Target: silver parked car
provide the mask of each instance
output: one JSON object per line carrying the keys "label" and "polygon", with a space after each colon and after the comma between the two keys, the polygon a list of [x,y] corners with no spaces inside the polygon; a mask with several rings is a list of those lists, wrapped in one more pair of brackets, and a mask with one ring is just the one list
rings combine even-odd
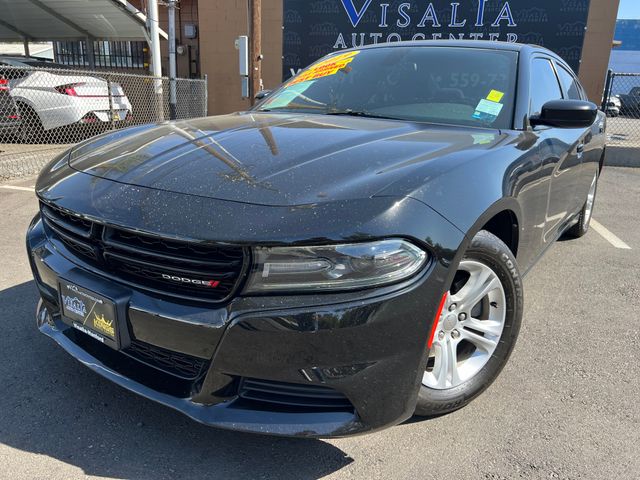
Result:
{"label": "silver parked car", "polygon": [[605,112],[609,117],[618,117],[621,113],[622,108],[622,104],[619,96],[613,94],[606,103]]}
{"label": "silver parked car", "polygon": [[61,127],[73,125],[87,125],[98,133],[101,126],[124,122],[131,117],[132,109],[131,104],[120,84],[91,75],[83,75],[73,71],[65,72],[68,67],[39,59],[26,57],[0,57],[9,93],[20,113],[22,129],[21,136],[24,140],[42,138],[45,133]]}

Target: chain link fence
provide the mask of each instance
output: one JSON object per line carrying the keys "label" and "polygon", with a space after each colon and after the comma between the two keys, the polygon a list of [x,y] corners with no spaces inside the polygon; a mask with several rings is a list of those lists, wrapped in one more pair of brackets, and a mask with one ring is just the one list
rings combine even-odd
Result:
{"label": "chain link fence", "polygon": [[640,73],[617,73],[609,71],[602,108],[609,118],[607,126],[608,138],[608,145],[613,147],[636,148],[640,147]]}
{"label": "chain link fence", "polygon": [[[37,173],[49,160],[75,143],[104,132],[141,124],[151,123],[172,119],[183,119],[207,116],[207,81],[198,79],[177,79],[172,86],[168,78],[164,78],[114,72],[5,66],[0,64],[0,180]],[[175,105],[170,105],[171,89],[175,89]]]}

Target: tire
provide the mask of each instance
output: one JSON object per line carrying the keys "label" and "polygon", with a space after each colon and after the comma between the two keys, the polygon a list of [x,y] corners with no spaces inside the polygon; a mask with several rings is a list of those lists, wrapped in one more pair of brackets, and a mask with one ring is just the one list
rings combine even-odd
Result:
{"label": "tire", "polygon": [[[473,239],[464,256],[451,286],[437,329],[419,392],[415,414],[419,416],[437,416],[462,408],[487,389],[497,377],[507,362],[516,342],[520,328],[523,310],[523,292],[522,281],[514,255],[502,241],[488,231],[480,231]],[[457,378],[452,374],[444,374],[443,354],[447,351],[455,351],[458,362],[447,362],[456,365]],[[473,294],[486,291],[486,295],[479,297]],[[456,346],[449,350],[444,345]],[[472,297],[481,298],[477,302]]]}
{"label": "tire", "polygon": [[566,231],[566,237],[577,239],[582,237],[587,233],[589,229],[596,197],[597,193],[598,173],[596,173],[593,179],[584,205],[579,215],[578,221],[579,222]]}
{"label": "tire", "polygon": [[34,144],[46,142],[46,134],[39,116],[31,106],[19,102],[17,106],[20,115],[21,125],[17,136],[18,142],[25,144]]}

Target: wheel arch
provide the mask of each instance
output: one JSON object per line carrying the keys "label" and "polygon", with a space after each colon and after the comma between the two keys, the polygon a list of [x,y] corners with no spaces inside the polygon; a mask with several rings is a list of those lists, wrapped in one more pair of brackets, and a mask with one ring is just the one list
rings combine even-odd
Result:
{"label": "wheel arch", "polygon": [[515,213],[511,210],[503,210],[491,218],[481,229],[491,233],[504,242],[511,251],[517,258],[519,245],[519,222]]}
{"label": "wheel arch", "polygon": [[13,99],[15,104],[18,109],[26,107],[33,111],[33,112],[38,118],[42,123],[42,118],[36,107],[33,102],[28,99],[24,97],[14,97]]}
{"label": "wheel arch", "polygon": [[522,217],[520,205],[516,199],[512,197],[506,197],[497,201],[483,213],[466,233],[466,242],[470,242],[477,233],[482,230],[487,230],[506,244],[517,259],[520,247],[520,232],[522,223],[521,219]]}
{"label": "wheel arch", "polygon": [[511,251],[514,257],[518,260],[518,254],[522,252],[520,240],[521,238],[520,233],[522,229],[522,213],[519,202],[513,197],[503,197],[494,203],[480,215],[472,226],[466,231],[463,242],[460,245],[453,260],[450,264],[451,270],[450,277],[447,282],[453,281],[453,276],[476,234],[489,226],[491,233],[503,241]]}
{"label": "wheel arch", "polygon": [[36,106],[32,100],[24,96],[20,95],[11,95],[12,100],[17,104],[22,104],[27,106],[35,110],[36,110]]}

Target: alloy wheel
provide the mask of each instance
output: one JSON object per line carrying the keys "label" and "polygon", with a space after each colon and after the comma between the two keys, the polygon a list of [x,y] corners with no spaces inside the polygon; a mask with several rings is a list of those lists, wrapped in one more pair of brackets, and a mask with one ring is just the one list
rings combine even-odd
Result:
{"label": "alloy wheel", "polygon": [[498,276],[489,266],[475,260],[462,260],[449,293],[442,313],[439,320],[422,383],[426,387],[442,390],[456,387],[469,380],[479,373],[491,358],[500,341],[506,320],[506,298],[504,288]]}

